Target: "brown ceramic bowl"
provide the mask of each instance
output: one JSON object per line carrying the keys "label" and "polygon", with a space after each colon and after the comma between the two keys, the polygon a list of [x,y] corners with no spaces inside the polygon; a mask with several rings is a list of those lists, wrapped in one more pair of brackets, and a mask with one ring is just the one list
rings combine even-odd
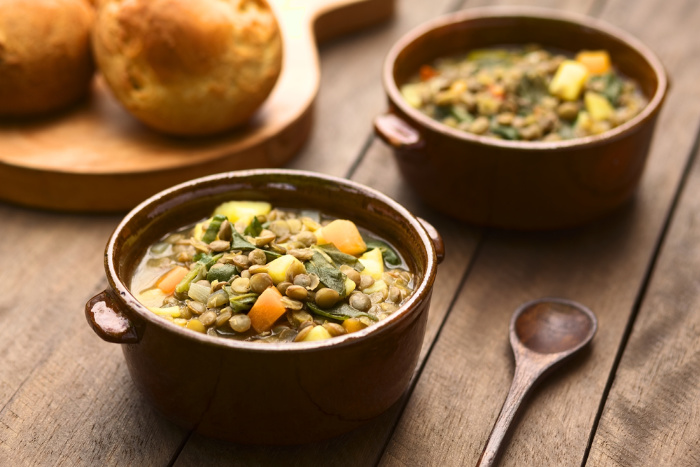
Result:
{"label": "brown ceramic bowl", "polygon": [[[224,173],[183,183],[153,196],[131,211],[113,232],[105,251],[105,268],[110,287],[87,302],[85,312],[94,331],[106,341],[120,343],[134,383],[150,403],[175,422],[210,436],[243,443],[292,444],[330,437],[355,428],[389,408],[406,389],[414,371],[422,344],[434,278],[443,253],[441,238],[433,228],[411,215],[407,210],[383,194],[350,181],[308,172],[269,169]],[[129,290],[130,278],[148,246],[167,233],[206,217],[219,203],[233,199],[270,201],[275,206],[315,208],[331,215],[352,219],[395,244],[417,277],[417,287],[408,302],[388,318],[358,332],[319,342],[262,344],[213,337],[183,329],[156,316],[139,303]]]}
{"label": "brown ceramic bowl", "polygon": [[[551,229],[578,225],[610,212],[632,196],[642,174],[656,120],[666,94],[669,83],[661,63],[650,50],[630,35],[596,19],[545,9],[512,7],[465,10],[433,20],[413,30],[398,41],[390,51],[384,65],[383,80],[389,103],[388,113],[375,118],[375,128],[379,136],[392,147],[402,175],[422,198],[435,209],[462,220],[481,225],[522,229]],[[465,53],[471,49],[536,42],[543,46],[574,52],[584,49],[607,49],[619,72],[638,82],[649,101],[647,107],[631,121],[600,135],[557,142],[506,141],[467,133],[443,125],[408,105],[401,96],[399,87],[416,74],[421,65],[431,63],[435,58]]]}

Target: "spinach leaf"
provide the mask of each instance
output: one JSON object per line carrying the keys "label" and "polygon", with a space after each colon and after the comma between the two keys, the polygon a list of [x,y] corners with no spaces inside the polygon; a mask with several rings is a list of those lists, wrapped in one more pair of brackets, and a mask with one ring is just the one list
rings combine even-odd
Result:
{"label": "spinach leaf", "polygon": [[255,215],[245,230],[243,234],[255,237],[259,236],[263,229],[263,227],[259,221]]}
{"label": "spinach leaf", "polygon": [[359,261],[356,257],[342,252],[333,244],[324,244],[320,245],[316,245],[315,248],[321,250],[337,265],[347,265],[354,268],[359,272],[364,271],[364,266]]}
{"label": "spinach leaf", "polygon": [[343,321],[350,318],[358,318],[364,316],[376,321],[378,320],[375,316],[356,310],[346,303],[342,302],[328,309],[322,309],[312,302],[307,302],[307,305],[312,312],[318,315],[328,318]]}
{"label": "spinach leaf", "polygon": [[345,281],[347,276],[338,269],[326,259],[322,253],[318,251],[314,251],[312,258],[304,263],[307,273],[312,273],[317,275],[321,283],[326,287],[334,290],[339,293],[341,297],[345,297]]}
{"label": "spinach leaf", "polygon": [[277,258],[281,257],[283,255],[281,254],[271,250],[263,249],[264,254],[265,252],[266,258],[266,262],[268,263]]}
{"label": "spinach leaf", "polygon": [[454,105],[451,109],[451,113],[460,123],[465,122],[473,122],[474,118],[468,111],[465,106],[461,105]]}
{"label": "spinach leaf", "polygon": [[223,215],[217,214],[211,220],[207,229],[202,238],[202,241],[208,244],[215,240],[217,236],[219,230],[223,221],[227,220],[227,217]]}
{"label": "spinach leaf", "polygon": [[592,88],[596,89],[603,88],[600,92],[603,95],[609,100],[612,105],[616,105],[619,98],[622,92],[623,84],[622,80],[618,76],[612,73],[601,75],[590,77],[590,83]]}
{"label": "spinach leaf", "polygon": [[220,259],[224,254],[218,254],[214,256],[209,255],[205,253],[199,252],[195,254],[194,259],[198,263],[205,266],[207,270]]}
{"label": "spinach leaf", "polygon": [[232,235],[232,243],[231,250],[240,250],[244,251],[248,250],[252,250],[257,247],[249,242],[240,234],[233,228]]}
{"label": "spinach leaf", "polygon": [[491,126],[490,130],[494,133],[502,137],[507,140],[519,140],[519,135],[518,130],[514,128],[509,126],[503,126],[498,124]]}
{"label": "spinach leaf", "polygon": [[451,106],[447,105],[437,105],[434,109],[433,118],[437,119],[438,120],[443,120],[449,116],[451,115]]}
{"label": "spinach leaf", "polygon": [[253,305],[258,298],[258,294],[252,293],[246,293],[248,294],[236,295],[230,295],[229,303],[234,312],[241,312],[249,310]]}
{"label": "spinach leaf", "polygon": [[377,240],[370,240],[365,242],[368,250],[376,248],[380,249],[383,258],[385,262],[391,265],[399,265],[401,261],[398,255],[389,245],[384,242]]}

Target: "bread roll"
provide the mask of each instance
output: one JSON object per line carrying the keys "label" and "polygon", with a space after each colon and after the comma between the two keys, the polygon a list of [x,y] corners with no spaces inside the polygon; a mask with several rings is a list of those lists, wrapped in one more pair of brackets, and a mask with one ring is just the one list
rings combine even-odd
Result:
{"label": "bread roll", "polygon": [[94,70],[90,47],[90,29],[94,19],[94,10],[85,0],[0,0],[0,116],[22,116],[52,111],[71,104],[86,94]]}
{"label": "bread roll", "polygon": [[281,69],[282,45],[278,24],[267,2],[263,0],[101,0],[93,37],[93,46],[99,68],[115,96],[130,113],[152,128],[175,135],[203,135],[221,132],[241,124],[252,116],[272,90]]}

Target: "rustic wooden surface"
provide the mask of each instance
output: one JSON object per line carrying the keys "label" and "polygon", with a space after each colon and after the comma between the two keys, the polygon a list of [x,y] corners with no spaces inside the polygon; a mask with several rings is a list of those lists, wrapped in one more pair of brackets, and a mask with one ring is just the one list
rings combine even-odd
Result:
{"label": "rustic wooden surface", "polygon": [[700,168],[697,161],[700,124],[700,97],[697,28],[700,24],[700,4],[694,1],[639,0],[576,0],[500,1],[495,3],[526,3],[587,13],[626,29],[656,50],[672,77],[672,90],[660,119],[644,178],[634,202],[607,218],[586,227],[561,232],[525,234],[469,227],[428,211],[402,183],[388,149],[372,136],[371,119],[386,108],[379,76],[384,54],[396,39],[414,25],[445,12],[494,2],[483,0],[398,0],[395,20],[327,44],[321,50],[322,75],[312,135],[303,152],[289,165],[352,178],[384,191],[433,223],[445,238],[447,256],[439,271],[424,346],[412,387],[397,405],[363,428],[327,442],[298,447],[247,447],[217,442],[187,432],[166,421],[146,404],[131,383],[118,346],[101,342],[86,325],[82,312],[85,301],[106,286],[102,265],[102,250],[120,216],[64,215],[0,204],[0,285],[0,465],[462,465],[475,465],[510,385],[514,363],[508,344],[508,321],[519,303],[543,296],[561,296],[582,302],[596,312],[600,326],[591,348],[537,388],[523,410],[501,460],[501,465],[692,466],[700,465],[700,292],[696,278],[700,264]]}

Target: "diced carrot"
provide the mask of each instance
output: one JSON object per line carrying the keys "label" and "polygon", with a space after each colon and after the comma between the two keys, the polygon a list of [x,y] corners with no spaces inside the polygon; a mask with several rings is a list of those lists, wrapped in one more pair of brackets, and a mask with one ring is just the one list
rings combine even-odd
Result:
{"label": "diced carrot", "polygon": [[495,97],[501,99],[503,98],[505,94],[505,90],[504,86],[497,84],[492,84],[488,86],[488,88],[489,92]]}
{"label": "diced carrot", "polygon": [[157,286],[163,293],[167,294],[171,294],[175,289],[177,285],[185,276],[189,271],[187,268],[181,266],[177,266],[172,269],[163,275],[157,282]]}
{"label": "diced carrot", "polygon": [[422,81],[426,81],[430,79],[439,74],[434,68],[429,65],[422,65],[419,71],[420,80]]}
{"label": "diced carrot", "polygon": [[327,242],[332,243],[341,251],[347,254],[354,255],[358,255],[364,253],[367,248],[365,243],[355,224],[351,221],[347,220],[337,219],[322,228],[321,236]]}
{"label": "diced carrot", "polygon": [[260,295],[248,313],[252,326],[257,333],[268,331],[279,318],[284,314],[286,310],[281,300],[282,296],[277,287],[269,287]]}
{"label": "diced carrot", "polygon": [[576,61],[585,66],[591,74],[600,74],[607,73],[611,68],[611,61],[608,52],[604,50],[600,50],[596,51],[582,51],[577,54]]}

